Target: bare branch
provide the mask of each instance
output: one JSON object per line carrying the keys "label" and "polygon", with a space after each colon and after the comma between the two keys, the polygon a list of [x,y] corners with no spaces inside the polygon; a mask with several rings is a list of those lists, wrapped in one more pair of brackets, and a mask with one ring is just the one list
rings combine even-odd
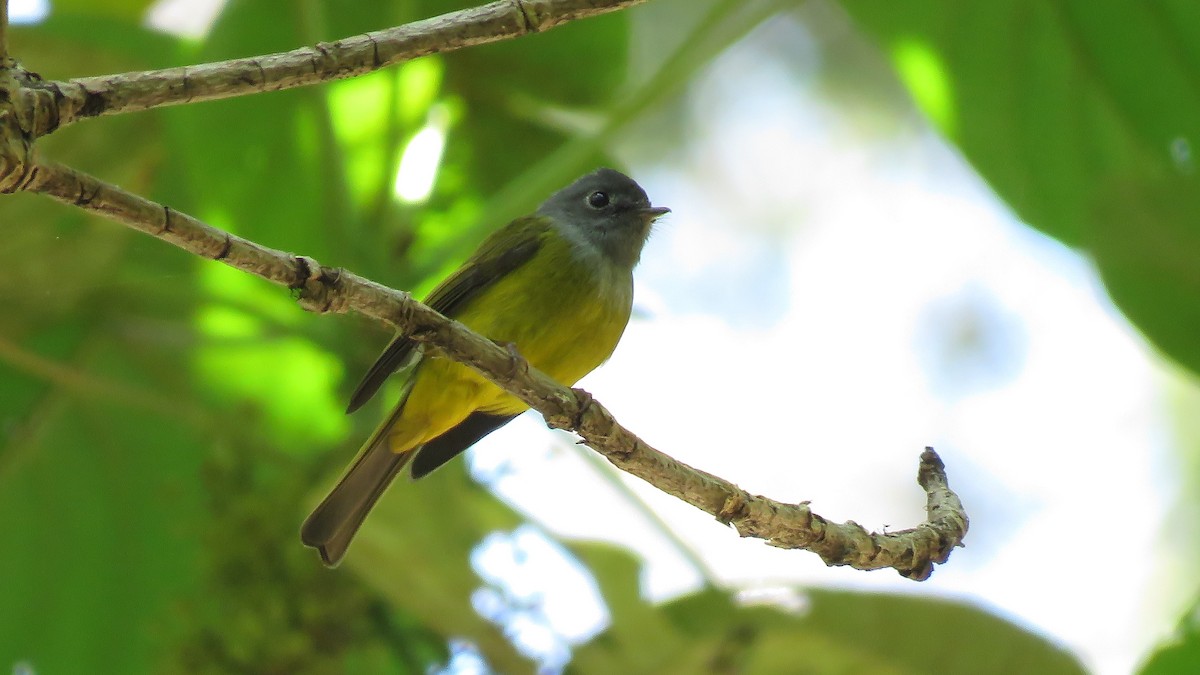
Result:
{"label": "bare branch", "polygon": [[24,106],[20,105],[24,90],[20,85],[20,78],[25,74],[23,70],[13,65],[11,59],[7,61],[0,60],[0,194],[12,193],[20,190],[28,178],[28,173],[32,168],[32,140],[25,131],[26,126],[21,118],[20,113]]}
{"label": "bare branch", "polygon": [[918,481],[927,494],[927,520],[914,529],[889,533],[869,533],[855,522],[833,523],[812,512],[806,503],[786,504],[749,493],[727,481],[684,464],[656,450],[616,422],[609,412],[584,391],[563,387],[535,369],[514,364],[510,352],[400,292],[342,270],[323,267],[311,259],[277,251],[208,226],[198,220],[61,165],[37,163],[24,188],[103,215],[160,238],[197,255],[215,260],[299,291],[300,304],[312,312],[357,312],[391,324],[418,341],[435,344],[450,358],[465,363],[542,413],[550,426],[575,431],[592,447],[620,468],[734,526],[740,534],[764,539],[773,546],[815,551],[828,565],[847,565],[859,569],[893,568],[908,578],[923,580],[931,574],[934,564],[944,562],[967,533],[968,519],[957,496],[949,489],[942,461],[930,448],[922,453]]}
{"label": "bare branch", "polygon": [[35,138],[85,118],[145,110],[157,107],[212,100],[286,89],[351,77],[423,56],[517,37],[530,33],[543,31],[574,20],[611,12],[641,3],[646,0],[502,0],[387,29],[281,53],[182,67],[29,84],[31,88],[44,95],[26,97],[26,104],[37,108],[24,114],[35,123],[28,131]]}

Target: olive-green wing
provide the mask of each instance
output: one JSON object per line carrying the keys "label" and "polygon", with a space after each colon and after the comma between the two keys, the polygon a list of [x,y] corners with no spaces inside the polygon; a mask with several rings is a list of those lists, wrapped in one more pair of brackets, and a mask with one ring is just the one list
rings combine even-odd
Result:
{"label": "olive-green wing", "polygon": [[[530,260],[540,248],[551,226],[548,218],[537,216],[518,218],[488,237],[465,263],[434,289],[424,303],[447,317],[454,318],[464,306],[492,284]],[[352,413],[368,401],[391,374],[414,363],[419,355],[415,343],[402,334],[397,334],[367,372],[352,395],[346,413]]]}
{"label": "olive-green wing", "polygon": [[411,473],[413,479],[420,479],[446,463],[489,434],[515,419],[518,415],[494,415],[476,411],[457,425],[436,438],[429,441],[420,447],[412,464]]}

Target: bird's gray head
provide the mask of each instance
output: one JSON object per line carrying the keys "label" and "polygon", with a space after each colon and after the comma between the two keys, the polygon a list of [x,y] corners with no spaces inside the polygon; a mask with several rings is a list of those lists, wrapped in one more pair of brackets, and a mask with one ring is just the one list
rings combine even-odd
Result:
{"label": "bird's gray head", "polygon": [[540,206],[537,213],[551,218],[569,239],[581,246],[597,249],[618,265],[631,270],[637,263],[653,222],[670,210],[664,207],[653,207],[643,189],[632,179],[617,171],[606,168],[601,168],[580,178],[570,185],[555,193]]}

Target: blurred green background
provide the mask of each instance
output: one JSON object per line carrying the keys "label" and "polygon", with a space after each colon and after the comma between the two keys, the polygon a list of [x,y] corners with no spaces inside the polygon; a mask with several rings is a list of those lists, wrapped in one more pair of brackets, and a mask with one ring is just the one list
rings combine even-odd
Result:
{"label": "blurred green background", "polygon": [[[513,623],[479,608],[478,589],[492,585],[471,556],[487,535],[519,528],[527,519],[455,463],[420,483],[392,490],[343,568],[330,573],[296,539],[300,519],[383,413],[382,403],[349,419],[341,413],[347,392],[387,339],[385,330],[358,317],[310,317],[279,288],[32,194],[0,198],[0,297],[0,533],[7,545],[0,564],[0,667],[20,672],[405,673],[445,672],[722,673],[1080,673],[1081,660],[1048,638],[971,603],[907,594],[804,588],[802,609],[751,602],[719,583],[668,602],[652,603],[639,594],[638,560],[618,547],[562,540],[562,550],[593,577],[608,618],[603,631],[552,658],[521,643]],[[619,141],[666,165],[685,156],[685,127],[663,123],[685,104],[692,80],[758,27],[785,22],[816,34],[827,96],[860,110],[886,109],[907,95],[1024,222],[1091,257],[1114,302],[1161,353],[1193,374],[1200,371],[1200,198],[1191,147],[1200,137],[1200,12],[1194,2],[883,1],[657,0],[633,10],[579,22],[529,38],[416,61],[343,83],[78,123],[38,142],[40,152],[268,246],[301,253],[419,295],[455,266],[490,228],[532,208],[550,192],[597,165],[624,165],[607,150]],[[285,50],[451,11],[469,3],[230,0],[198,38],[172,35],[147,26],[148,0],[102,3],[56,0],[44,20],[15,28],[10,52],[48,79],[164,67]],[[1185,619],[1175,640],[1147,658],[1151,673],[1193,672],[1200,659],[1200,629]],[[1193,434],[1185,466],[1195,469],[1195,410],[1181,404],[1180,427]],[[435,156],[436,175],[401,166],[421,149]],[[1200,505],[1190,475],[1183,509]],[[822,25],[812,4],[845,20]],[[855,37],[820,33],[831,24]]]}

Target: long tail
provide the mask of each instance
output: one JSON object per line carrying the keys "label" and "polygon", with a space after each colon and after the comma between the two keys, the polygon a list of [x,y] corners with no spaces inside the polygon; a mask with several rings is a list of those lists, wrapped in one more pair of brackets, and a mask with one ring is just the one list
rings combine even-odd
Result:
{"label": "long tail", "polygon": [[304,545],[318,549],[324,563],[331,568],[337,566],[344,556],[355,534],[376,502],[420,447],[401,453],[394,453],[389,446],[387,433],[399,417],[404,405],[400,404],[376,430],[360,451],[358,456],[334,488],[307,518],[301,527],[301,539]]}

